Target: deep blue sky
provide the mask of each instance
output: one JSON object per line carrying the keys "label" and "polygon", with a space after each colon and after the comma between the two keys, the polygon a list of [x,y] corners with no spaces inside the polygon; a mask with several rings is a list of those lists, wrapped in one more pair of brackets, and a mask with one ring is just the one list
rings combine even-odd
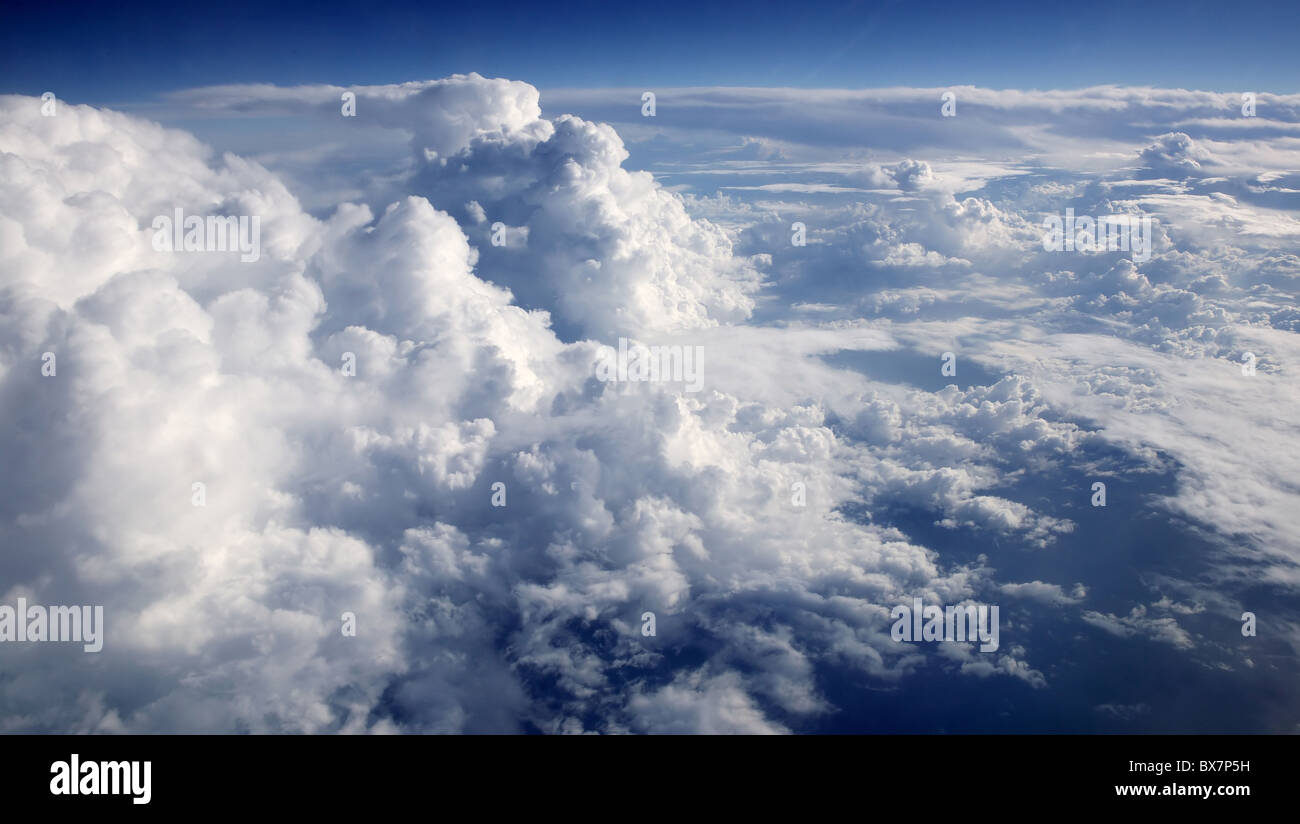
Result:
{"label": "deep blue sky", "polygon": [[664,0],[641,4],[599,2],[381,3],[69,3],[45,1],[6,3],[0,33],[0,92],[36,94],[50,89],[68,101],[106,104],[147,99],[161,91],[233,82],[368,84],[432,78],[469,71],[524,80],[541,88],[618,86],[725,85],[844,87],[977,85],[998,88],[1075,88],[1103,83],[1232,91],[1295,92],[1300,86],[1300,63],[1293,40],[1300,28],[1300,2],[1111,2],[1072,3],[972,2],[705,3]]}

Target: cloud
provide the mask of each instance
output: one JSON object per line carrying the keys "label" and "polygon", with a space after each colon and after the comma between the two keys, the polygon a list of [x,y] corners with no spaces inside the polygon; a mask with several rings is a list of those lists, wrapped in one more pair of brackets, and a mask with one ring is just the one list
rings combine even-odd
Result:
{"label": "cloud", "polygon": [[1047,583],[1040,581],[1033,581],[1019,584],[1005,584],[1000,587],[1000,592],[1016,598],[1023,598],[1051,605],[1068,605],[1080,603],[1086,596],[1086,588],[1081,584],[1076,584],[1068,595],[1060,585]]}
{"label": "cloud", "polygon": [[1202,173],[1206,166],[1212,166],[1216,163],[1214,156],[1186,134],[1181,132],[1173,132],[1159,136],[1154,143],[1142,150],[1140,156],[1149,169],[1159,175],[1182,176]]}
{"label": "cloud", "polygon": [[[696,400],[656,386],[603,385],[593,379],[596,345],[557,339],[545,311],[519,308],[510,292],[476,275],[482,253],[453,216],[419,195],[402,198],[375,217],[366,206],[343,204],[325,220],[308,216],[267,170],[229,155],[215,162],[198,142],[135,119],[68,105],[52,123],[26,98],[6,98],[6,219],[24,228],[3,272],[6,325],[3,395],[15,441],[7,457],[21,483],[6,499],[6,575],[19,592],[53,603],[103,602],[112,629],[102,658],[69,661],[45,649],[23,651],[23,675],[4,688],[9,729],[322,731],[588,729],[780,731],[757,697],[802,717],[826,711],[800,660],[851,636],[860,664],[886,675],[899,655],[871,601],[899,599],[919,585],[969,595],[965,577],[945,577],[924,549],[879,530],[829,517],[848,489],[832,460],[835,440],[817,405],[779,407],[725,378]],[[513,195],[531,206],[529,249],[555,249],[581,229],[609,239],[582,252],[601,262],[600,291],[550,308],[591,325],[616,303],[633,308],[632,329],[707,328],[718,303],[743,310],[725,235],[687,216],[680,200],[619,169],[619,143],[609,130],[572,119],[540,126],[517,147],[540,181]],[[255,264],[224,253],[156,253],[149,242],[152,216],[179,206],[261,216],[265,251]],[[662,650],[639,636],[636,615],[656,610],[662,627],[729,638],[728,657],[767,671],[739,681],[732,670],[663,681]],[[749,636],[733,634],[736,617],[791,594],[807,600],[806,618]],[[709,364],[742,364],[762,335],[709,341]],[[112,696],[83,687],[91,666],[134,685]],[[863,332],[826,330],[812,351],[855,346]],[[798,479],[813,498],[806,511],[777,505]],[[471,166],[502,148],[470,137],[473,147],[453,157]],[[472,201],[499,205],[505,196],[484,182]],[[541,253],[537,275],[562,277],[563,265]],[[92,135],[114,146],[111,159],[81,145]],[[54,378],[39,375],[43,351],[59,356]],[[357,637],[340,634],[342,613],[357,615]],[[504,483],[507,506],[492,506],[494,483]],[[773,669],[775,643],[794,669]],[[73,281],[53,275],[84,259]],[[858,593],[850,605],[831,598],[832,590]],[[663,304],[664,290],[683,290],[678,303]]]}
{"label": "cloud", "polygon": [[1094,611],[1085,611],[1082,615],[1082,621],[1111,634],[1124,638],[1142,635],[1156,641],[1182,649],[1191,649],[1195,645],[1190,635],[1178,625],[1177,621],[1171,617],[1156,618],[1147,616],[1145,606],[1139,605],[1131,610],[1128,616],[1121,617],[1113,614]]}
{"label": "cloud", "polygon": [[896,188],[905,191],[914,191],[933,181],[933,173],[929,163],[907,159],[897,163],[884,165],[870,164],[860,171],[850,173],[847,177],[851,180],[855,180],[873,188]]}
{"label": "cloud", "polygon": [[686,676],[652,693],[634,696],[630,704],[637,719],[635,730],[642,732],[675,734],[692,733],[715,734],[777,734],[789,731],[767,720],[745,691],[739,688],[734,673],[703,681],[698,675]]}
{"label": "cloud", "polygon": [[[613,90],[544,94],[523,82],[466,75],[383,87],[224,87],[175,93],[165,105],[240,118],[295,117],[324,144],[250,159],[130,115],[67,104],[47,119],[34,98],[0,97],[0,389],[9,473],[0,508],[5,602],[104,604],[109,630],[103,654],[69,655],[56,645],[5,647],[17,674],[0,686],[0,725],[11,731],[676,732],[775,733],[812,729],[919,678],[979,679],[1015,705],[1025,689],[1067,696],[1074,684],[1055,634],[1082,621],[1111,652],[1151,639],[1188,666],[1230,666],[1239,652],[1214,632],[1252,585],[1277,597],[1275,626],[1291,626],[1286,597],[1296,585],[1293,395],[1297,146],[1266,123],[1226,128],[1232,95],[1104,87],[1067,93],[957,89],[958,117],[941,118],[938,90],[663,90],[656,122],[611,126],[599,113],[627,103]],[[1088,567],[1132,513],[1156,514],[1212,547],[1175,565],[1187,588],[1218,588],[1222,596],[1132,605],[1130,572],[1148,584],[1153,570]],[[915,597],[944,604],[1009,600],[1000,654],[892,641],[888,610]],[[1154,257],[1044,251],[1042,218],[1065,211],[1155,217]],[[157,253],[150,242],[154,216],[258,215],[263,254],[252,264],[233,253]],[[598,380],[599,348],[620,339],[701,349],[703,388]],[[1082,714],[1127,720],[1142,702],[1090,692]],[[1260,111],[1283,123],[1300,112],[1295,96],[1260,95]],[[1111,506],[1091,508],[1086,490],[1096,476],[1110,482]],[[387,134],[350,168],[335,161],[374,134]],[[339,113],[343,92],[356,94],[357,118]],[[343,612],[356,614],[356,638],[339,632]],[[807,224],[807,246],[791,243],[793,221]],[[41,375],[44,353],[57,355],[57,376]],[[1156,492],[1125,484],[1167,475]]]}

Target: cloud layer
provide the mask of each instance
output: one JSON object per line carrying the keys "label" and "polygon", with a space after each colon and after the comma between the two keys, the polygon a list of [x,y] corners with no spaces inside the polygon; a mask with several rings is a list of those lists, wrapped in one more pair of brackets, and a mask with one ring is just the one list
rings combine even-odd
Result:
{"label": "cloud layer", "polygon": [[[899,701],[914,682],[981,684],[1011,702],[1082,702],[1089,725],[1183,724],[1113,678],[1090,690],[1065,639],[1128,656],[1150,644],[1195,671],[1233,674],[1249,694],[1294,676],[1300,617],[1286,602],[1297,580],[1295,358],[1295,99],[1260,95],[1261,122],[1230,126],[1227,100],[1197,92],[1106,89],[1050,94],[957,89],[958,117],[943,119],[929,91],[893,90],[794,97],[781,89],[661,93],[656,123],[615,127],[574,115],[543,116],[540,93],[526,83],[469,76],[383,87],[227,87],[176,94],[171,104],[239,117],[296,116],[314,128],[384,133],[393,152],[364,169],[337,170],[329,143],[292,158],[219,153],[189,134],[115,111],[0,97],[0,402],[6,412],[0,603],[104,604],[106,649],[90,656],[55,645],[4,644],[0,726],[11,731],[782,732],[856,726],[876,695]],[[935,604],[1003,603],[1002,648],[899,644],[890,637],[890,608],[918,597]],[[1154,258],[1044,251],[1041,219],[1070,207],[1080,214],[1150,215],[1156,222]],[[597,380],[595,363],[618,339],[703,348],[704,388]],[[262,254],[155,252],[151,221],[179,207],[187,214],[259,216]],[[1135,558],[1122,570],[1087,563],[1100,528],[1125,533],[1124,506],[1205,542],[1194,559]],[[1279,730],[1295,724],[1296,702],[1275,697],[1229,724]],[[633,134],[632,153],[701,157],[699,168],[631,169],[622,133]],[[1243,639],[1238,614],[1252,607],[1268,614],[1270,633]],[[556,95],[574,108],[612,106],[605,91]],[[1107,508],[1088,505],[1094,480],[1112,487]],[[356,94],[357,118],[341,117],[343,92]],[[791,243],[793,222],[807,225],[806,246]],[[356,637],[339,631],[343,613],[356,615]],[[1051,136],[1068,131],[1079,145],[1063,151]],[[956,356],[956,376],[940,372],[943,352]]]}

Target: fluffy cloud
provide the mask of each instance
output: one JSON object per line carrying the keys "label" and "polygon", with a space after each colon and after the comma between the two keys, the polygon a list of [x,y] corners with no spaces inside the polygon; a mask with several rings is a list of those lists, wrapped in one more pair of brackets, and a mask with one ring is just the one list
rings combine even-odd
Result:
{"label": "fluffy cloud", "polygon": [[[828,517],[848,485],[833,472],[834,438],[816,405],[783,411],[714,390],[694,400],[662,388],[594,382],[595,345],[557,339],[545,311],[520,309],[509,292],[475,275],[480,253],[454,218],[418,195],[402,199],[375,217],[366,206],[343,205],[324,221],[308,216],[267,170],[229,155],[216,163],[198,142],[138,120],[69,105],[54,120],[27,98],[5,98],[6,221],[22,229],[4,267],[4,391],[16,484],[5,505],[7,595],[54,603],[104,603],[110,630],[105,654],[71,661],[45,648],[23,651],[23,674],[4,688],[9,729],[372,730],[656,729],[783,730],[755,701],[768,701],[796,716],[825,711],[808,678],[805,644],[830,645],[829,624],[849,629],[864,665],[886,673],[899,652],[886,635],[882,609],[823,601],[843,587],[891,600],[921,584],[962,595],[969,585],[942,575],[927,552],[888,533]],[[512,197],[531,205],[529,244],[546,239],[534,275],[561,277],[560,239],[584,231],[608,238],[588,253],[605,275],[595,293],[546,307],[587,326],[625,305],[631,329],[670,330],[716,324],[710,309],[745,310],[725,235],[686,216],[680,200],[619,169],[620,146],[610,130],[569,119],[518,136],[518,150],[546,181],[520,187]],[[236,253],[157,253],[150,244],[152,217],[173,210],[258,215],[263,221],[261,259],[241,264]],[[705,633],[724,640],[735,663],[771,661],[770,672],[740,681],[730,669],[663,680],[667,639]],[[734,619],[800,591],[816,633],[810,642],[785,624],[737,637]],[[510,96],[452,135],[427,126],[437,145],[510,131],[517,100]],[[813,498],[805,511],[775,504],[799,479]],[[503,148],[475,138],[456,162],[472,165]],[[662,634],[645,640],[637,631],[643,610],[658,612]],[[501,204],[506,194],[482,183],[478,203]],[[340,635],[342,612],[357,615],[357,638]],[[56,376],[40,375],[42,352],[57,354]],[[772,644],[782,647],[793,668],[773,669]],[[495,482],[505,483],[506,507],[491,506]],[[87,709],[70,718],[50,696]],[[852,345],[852,331],[830,337],[831,346]]]}
{"label": "fluffy cloud", "polygon": [[[660,110],[680,113],[664,139],[690,131],[692,110],[749,139],[729,165],[699,171],[728,179],[695,192],[686,172],[629,170],[629,145],[597,115],[617,91],[556,97],[585,115],[542,115],[542,96],[526,83],[469,76],[380,87],[227,87],[174,94],[170,104],[244,117],[293,115],[324,128],[393,132],[376,187],[335,175],[331,152],[250,160],[129,115],[65,104],[49,119],[34,98],[0,97],[0,398],[6,421],[2,602],[104,604],[109,637],[97,657],[51,645],[4,645],[17,674],[0,686],[0,722],[8,730],[789,732],[847,712],[846,682],[886,694],[918,677],[978,680],[1006,691],[1071,689],[1054,643],[1062,627],[1108,642],[1209,656],[1220,670],[1242,662],[1228,640],[1252,579],[1285,593],[1297,583],[1289,373],[1295,358],[1294,146],[1253,123],[1235,139],[1221,120],[1232,100],[1204,93],[1109,88],[1050,94],[959,89],[956,123],[913,113],[920,90],[809,94],[799,123],[762,117],[796,105],[781,89],[661,93]],[[1121,478],[1176,475],[1147,508],[1191,523],[1219,549],[1158,579],[1175,596],[1217,585],[1221,597],[1139,602],[1158,576],[1118,583],[1084,563],[1106,511],[1087,506],[1089,482],[1110,479],[1115,511],[1124,505]],[[892,641],[889,609],[919,596],[929,603],[1006,602],[999,654]],[[1155,216],[1155,257],[1045,252],[1041,218],[1065,210]],[[597,380],[599,346],[621,338],[703,348],[703,388]],[[154,251],[151,221],[179,207],[188,215],[258,215],[262,256]],[[845,127],[879,120],[886,159],[843,153]],[[1133,696],[1089,696],[1088,717],[1128,719]],[[1296,114],[1294,99],[1261,94],[1259,110],[1280,121]],[[339,115],[343,92],[356,94],[357,118]],[[341,613],[357,615],[357,637],[340,634]],[[790,243],[794,220],[807,223],[808,245]],[[957,374],[940,373],[942,352],[956,353]],[[41,375],[44,353],[57,356],[57,376]],[[1256,375],[1241,375],[1244,352],[1257,356]]]}

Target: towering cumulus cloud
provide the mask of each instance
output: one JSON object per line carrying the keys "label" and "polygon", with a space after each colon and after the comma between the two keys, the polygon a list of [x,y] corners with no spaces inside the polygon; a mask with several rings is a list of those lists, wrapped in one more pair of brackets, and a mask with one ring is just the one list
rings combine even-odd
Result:
{"label": "towering cumulus cloud", "polygon": [[[1216,646],[1189,620],[1207,609],[1141,591],[1097,599],[1079,563],[1052,579],[1036,559],[1063,549],[1089,511],[1023,490],[1047,477],[1085,506],[1092,474],[1185,472],[1166,510],[1204,515],[1252,546],[1279,582],[1295,574],[1290,514],[1243,517],[1222,496],[1258,507],[1294,500],[1277,474],[1237,487],[1266,443],[1242,436],[1226,454],[1202,446],[1224,403],[1260,420],[1286,393],[1264,379],[1236,396],[1178,356],[1192,351],[1224,368],[1252,345],[1267,378],[1296,350],[1274,296],[1296,263],[1277,252],[1255,313],[1276,320],[1239,333],[1222,328],[1223,313],[1241,310],[1236,284],[1195,280],[1223,246],[1177,250],[1165,220],[1151,265],[1116,259],[1079,268],[1040,250],[1038,226],[1058,180],[1022,187],[1027,209],[978,186],[999,172],[910,158],[845,165],[838,183],[887,198],[844,206],[683,195],[624,165],[629,153],[615,128],[568,114],[544,118],[536,88],[472,75],[385,87],[219,87],[174,96],[187,105],[252,116],[271,112],[335,123],[346,91],[366,127],[397,131],[408,144],[378,202],[341,202],[309,211],[275,163],[215,152],[190,135],[121,113],[64,103],[48,118],[36,97],[0,96],[0,457],[0,603],[103,605],[103,651],[58,644],[2,644],[0,728],[7,731],[604,732],[782,732],[811,729],[894,695],[920,670],[954,685],[997,685],[1019,699],[1073,678],[1042,633],[1161,643],[1179,654]],[[1161,210],[1161,199],[1231,167],[1234,155],[1167,128],[1129,152],[1150,189],[1108,195],[1115,211]],[[890,610],[919,598],[928,606],[1005,602],[997,650],[956,643],[899,643]],[[622,338],[635,344],[700,347],[701,392],[667,380],[601,380],[596,365]],[[197,242],[159,250],[154,219],[178,215],[259,219],[258,256]],[[914,362],[940,384],[880,378],[878,364]],[[953,349],[961,366],[987,379],[942,380],[939,355]],[[807,247],[789,245],[791,219],[809,224]],[[1230,598],[1210,606],[1220,617],[1241,606]],[[1154,443],[1131,418],[1156,420]],[[1205,210],[1231,203],[1200,192]]]}

